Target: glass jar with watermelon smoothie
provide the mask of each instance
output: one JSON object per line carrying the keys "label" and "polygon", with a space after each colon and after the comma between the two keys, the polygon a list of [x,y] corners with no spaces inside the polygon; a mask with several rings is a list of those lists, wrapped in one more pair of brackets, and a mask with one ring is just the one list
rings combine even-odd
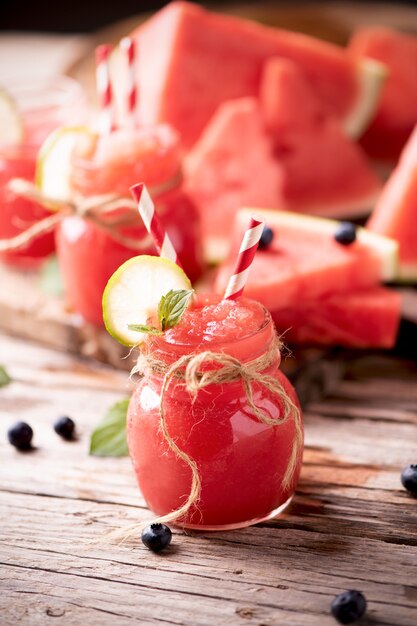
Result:
{"label": "glass jar with watermelon smoothie", "polygon": [[[198,215],[193,204],[183,189],[181,174],[181,150],[177,133],[168,124],[149,128],[121,129],[82,143],[82,148],[75,151],[72,161],[71,186],[75,193],[85,199],[107,194],[113,194],[130,202],[128,189],[139,181],[144,181],[152,193],[156,208],[175,246],[182,264],[190,279],[194,282],[200,275],[203,268],[200,246],[200,231]],[[57,252],[67,300],[70,307],[93,325],[102,326],[102,295],[107,282],[116,269],[129,258],[138,254],[156,254],[156,250],[136,210],[122,208],[100,216],[117,233],[117,238],[93,220],[76,214],[66,217],[59,225],[56,232]],[[123,237],[135,242],[132,246],[123,243]]]}
{"label": "glass jar with watermelon smoothie", "polygon": [[[15,108],[8,123],[16,125],[15,141],[0,142],[0,239],[12,238],[51,213],[34,201],[16,195],[7,187],[12,178],[21,178],[33,182],[35,174],[37,154],[40,146],[48,135],[56,128],[64,124],[79,123],[84,120],[86,108],[83,90],[77,82],[67,77],[60,77],[49,83],[43,84],[27,82],[8,86],[12,101],[4,91],[0,96],[6,99],[5,106]],[[24,268],[35,268],[44,258],[54,250],[54,233],[47,233],[30,242],[25,248],[1,253],[0,258],[6,263]],[[13,134],[9,128],[7,134],[10,138]]]}
{"label": "glass jar with watermelon smoothie", "polygon": [[[130,454],[140,489],[151,510],[162,517],[184,505],[195,487],[192,463],[201,481],[201,489],[194,502],[190,501],[177,523],[185,527],[206,530],[217,530],[243,527],[275,517],[287,506],[293,496],[300,472],[303,444],[303,430],[301,413],[294,389],[279,368],[280,362],[279,342],[269,312],[258,302],[244,298],[234,300],[200,297],[184,314],[179,324],[159,336],[148,337],[141,346],[144,375],[131,399],[128,412],[127,437]],[[198,391],[194,396],[189,389],[190,380],[181,373],[188,362],[194,373]],[[166,370],[173,367],[175,372],[166,386]],[[245,382],[254,394],[251,399]],[[161,426],[162,409],[165,425]],[[177,453],[167,438],[174,442]]]}

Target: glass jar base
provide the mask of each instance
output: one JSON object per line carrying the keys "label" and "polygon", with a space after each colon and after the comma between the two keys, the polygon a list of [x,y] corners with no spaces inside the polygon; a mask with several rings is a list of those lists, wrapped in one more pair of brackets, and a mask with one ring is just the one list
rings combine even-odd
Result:
{"label": "glass jar base", "polygon": [[244,521],[229,524],[217,525],[178,524],[181,528],[205,532],[206,531],[222,531],[235,530],[248,527],[260,523],[269,521],[279,516],[287,507],[293,499],[293,495],[291,495],[284,503],[265,516]]}

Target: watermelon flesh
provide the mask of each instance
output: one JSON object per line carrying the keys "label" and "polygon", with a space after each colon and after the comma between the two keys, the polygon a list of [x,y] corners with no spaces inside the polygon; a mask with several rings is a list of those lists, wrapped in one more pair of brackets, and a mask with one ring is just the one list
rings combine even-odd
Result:
{"label": "watermelon flesh", "polygon": [[331,110],[315,93],[302,71],[294,62],[278,57],[271,57],[264,65],[260,84],[259,97],[261,109],[265,125],[270,134],[277,136],[282,132],[287,132],[300,128],[300,123],[306,126],[317,125],[331,114]]}
{"label": "watermelon flesh", "polygon": [[388,75],[382,90],[382,95],[377,110],[376,116],[362,138],[361,143],[370,155],[380,160],[396,160],[417,122],[417,37],[382,27],[361,28],[354,33],[349,44],[349,51],[354,58],[359,59],[367,57],[383,62],[388,67]]}
{"label": "watermelon flesh", "polygon": [[399,265],[397,279],[417,282],[417,125],[402,154],[398,164],[385,185],[376,207],[367,223],[367,227],[372,231],[395,239],[399,245]]}
{"label": "watermelon flesh", "polygon": [[217,261],[226,255],[229,245],[229,236],[237,209],[244,205],[277,206],[281,173],[274,159],[270,140],[263,128],[263,121],[256,98],[243,98],[235,101],[228,101],[222,104],[198,143],[185,159],[184,168],[186,190],[199,210],[205,255],[211,261]]}
{"label": "watermelon flesh", "polygon": [[314,343],[324,345],[344,345],[354,347],[388,347],[394,344],[400,316],[400,303],[398,295],[379,286],[381,280],[391,280],[396,270],[397,247],[395,242],[359,227],[356,242],[348,246],[339,245],[333,237],[339,222],[326,219],[269,210],[245,209],[238,212],[235,224],[233,243],[228,261],[219,269],[214,289],[219,293],[223,293],[232,272],[242,236],[252,214],[262,216],[274,233],[274,239],[268,249],[257,251],[245,288],[245,296],[259,301],[270,310],[280,332],[285,334],[285,339],[297,343]]}
{"label": "watermelon flesh", "polygon": [[312,120],[308,115],[306,120],[294,116],[300,92],[304,90],[310,97],[311,107],[317,104],[314,95],[294,64],[292,64],[293,79],[291,83],[287,79],[288,62],[284,67],[282,89],[276,89],[275,104],[282,95],[282,115],[273,122],[274,130],[266,131],[259,101],[254,98],[244,98],[225,102],[221,105],[195,146],[189,153],[185,162],[186,188],[200,213],[206,258],[211,262],[223,258],[228,245],[228,239],[236,211],[243,206],[266,206],[280,209],[334,216],[361,215],[375,201],[380,189],[380,182],[368,163],[361,149],[344,135],[334,118],[317,116]]}
{"label": "watermelon flesh", "polygon": [[389,349],[395,345],[401,314],[401,298],[398,292],[382,287],[374,287],[368,290],[353,291],[345,294],[338,294],[312,302],[304,301],[301,307],[282,309],[270,312],[280,335],[281,333],[284,342],[299,344],[324,345],[338,345],[357,348],[380,348]]}
{"label": "watermelon flesh", "polygon": [[[238,18],[209,12],[197,5],[185,2],[171,2],[132,34],[137,37],[140,51],[139,60],[140,118],[143,124],[152,125],[166,121],[180,132],[185,147],[191,147],[199,137],[203,129],[220,104],[225,100],[258,95],[263,63],[271,57],[279,56],[293,61],[300,67],[320,99],[341,119],[352,119],[365,101],[368,115],[376,106],[377,94],[367,88],[370,81],[364,80],[362,69],[367,66],[348,55],[345,50],[305,35],[271,28]],[[366,121],[361,109],[360,125]]]}
{"label": "watermelon flesh", "polygon": [[303,74],[293,62],[274,58],[266,64],[260,92],[261,109],[274,147],[274,153],[283,172],[278,204],[273,205],[283,209],[336,217],[362,215],[372,206],[380,190],[380,182],[362,150],[344,134],[338,121],[320,101]]}

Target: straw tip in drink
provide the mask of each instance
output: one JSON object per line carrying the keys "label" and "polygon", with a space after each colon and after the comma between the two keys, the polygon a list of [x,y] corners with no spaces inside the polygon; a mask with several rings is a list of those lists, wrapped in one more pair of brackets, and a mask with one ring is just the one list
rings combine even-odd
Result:
{"label": "straw tip in drink", "polygon": [[102,44],[98,46],[95,48],[96,60],[99,62],[103,62],[107,60],[113,48],[111,44]]}
{"label": "straw tip in drink", "polygon": [[261,224],[265,224],[265,220],[263,217],[256,214],[252,214],[251,217],[251,222],[253,226],[256,226]]}
{"label": "straw tip in drink", "polygon": [[144,183],[138,183],[130,187],[130,191],[134,199],[138,202],[139,202],[145,187]]}
{"label": "straw tip in drink", "polygon": [[120,41],[120,47],[124,50],[129,51],[127,50],[131,49],[134,44],[134,39],[128,36],[124,36]]}

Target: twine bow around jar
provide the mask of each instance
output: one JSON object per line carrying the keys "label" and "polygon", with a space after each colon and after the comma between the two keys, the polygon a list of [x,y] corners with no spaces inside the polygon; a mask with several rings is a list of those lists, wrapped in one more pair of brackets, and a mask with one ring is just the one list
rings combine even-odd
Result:
{"label": "twine bow around jar", "polygon": [[[36,222],[18,234],[10,238],[0,239],[0,253],[23,249],[38,237],[51,231],[68,216],[77,215],[89,220],[105,232],[114,240],[124,246],[138,252],[143,252],[152,246],[152,241],[147,232],[140,238],[128,237],[117,230],[126,227],[131,227],[139,223],[136,203],[130,198],[114,194],[97,195],[86,198],[74,192],[72,200],[61,200],[47,196],[33,183],[25,179],[15,178],[10,181],[7,186],[9,190],[17,196],[35,202],[52,213],[48,216]],[[179,170],[177,174],[164,183],[150,188],[152,195],[157,196],[167,192],[181,184],[182,175]],[[124,215],[111,216],[111,213],[119,209],[124,209]]]}
{"label": "twine bow around jar", "polygon": [[[199,392],[210,385],[228,384],[242,381],[247,401],[254,415],[260,422],[273,426],[283,425],[292,415],[295,428],[295,436],[288,465],[283,478],[283,488],[289,487],[294,476],[303,442],[303,431],[300,410],[289,396],[281,382],[273,376],[264,373],[276,360],[282,344],[276,335],[271,346],[264,355],[244,363],[228,354],[209,351],[184,355],[170,365],[148,353],[141,353],[131,374],[163,376],[159,407],[159,422],[161,431],[172,452],[189,466],[192,476],[190,492],[185,503],[175,510],[156,519],[155,523],[166,523],[173,522],[181,526],[193,506],[198,510],[198,502],[201,496],[202,482],[197,462],[180,448],[169,432],[164,405],[165,396],[172,382],[182,385],[195,401]],[[280,403],[282,414],[277,418],[273,418],[257,407],[254,400],[253,384],[261,385],[275,395]],[[110,532],[108,538],[122,542],[135,537],[145,524],[140,523]]]}

